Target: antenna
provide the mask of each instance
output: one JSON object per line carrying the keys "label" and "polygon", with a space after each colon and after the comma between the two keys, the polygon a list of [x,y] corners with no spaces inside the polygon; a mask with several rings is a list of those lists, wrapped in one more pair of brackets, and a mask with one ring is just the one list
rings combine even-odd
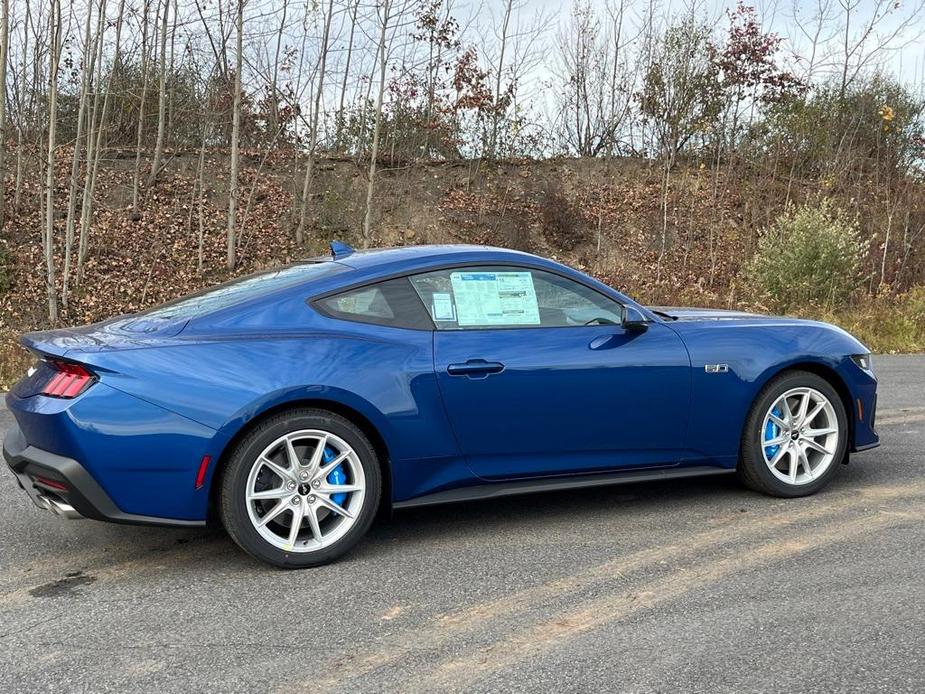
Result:
{"label": "antenna", "polygon": [[347,244],[335,240],[330,243],[331,256],[335,260],[347,257],[355,252],[354,248]]}

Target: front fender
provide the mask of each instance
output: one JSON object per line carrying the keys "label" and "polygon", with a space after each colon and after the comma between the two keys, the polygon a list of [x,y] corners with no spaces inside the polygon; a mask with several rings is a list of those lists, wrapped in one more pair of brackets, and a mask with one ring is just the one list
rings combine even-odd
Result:
{"label": "front fender", "polygon": [[[848,417],[855,415],[849,404],[858,396],[858,388],[863,385],[849,370],[855,366],[848,355],[866,352],[866,347],[846,332],[834,326],[810,321],[756,319],[677,322],[671,325],[682,337],[690,353],[692,373],[692,411],[687,446],[693,457],[705,457],[729,468],[736,465],[745,420],[758,393],[776,375],[784,370],[802,365],[814,365],[823,370],[837,375],[849,397]],[[727,365],[729,370],[708,370],[711,365]],[[853,427],[857,446],[858,428]]]}

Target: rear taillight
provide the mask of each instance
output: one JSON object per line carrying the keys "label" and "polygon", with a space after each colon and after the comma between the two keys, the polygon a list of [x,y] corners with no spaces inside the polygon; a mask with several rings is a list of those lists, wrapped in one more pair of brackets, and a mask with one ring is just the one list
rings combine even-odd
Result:
{"label": "rear taillight", "polygon": [[57,361],[48,361],[49,365],[54,369],[54,373],[41,391],[43,395],[62,398],[74,398],[91,385],[95,378],[93,374],[83,367],[77,364]]}

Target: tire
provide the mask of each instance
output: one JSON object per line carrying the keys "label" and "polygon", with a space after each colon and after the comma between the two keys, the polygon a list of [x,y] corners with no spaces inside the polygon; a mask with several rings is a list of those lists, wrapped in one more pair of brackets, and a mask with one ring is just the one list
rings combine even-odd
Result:
{"label": "tire", "polygon": [[[321,409],[296,409],[273,415],[260,422],[236,444],[222,473],[218,498],[219,514],[226,531],[241,548],[256,558],[280,568],[306,568],[329,563],[350,550],[367,532],[376,514],[382,490],[381,470],[374,448],[360,429],[342,416]],[[299,514],[294,540],[291,532]]]}
{"label": "tire", "polygon": [[[820,490],[831,480],[846,454],[849,429],[846,413],[841,398],[830,383],[816,374],[804,371],[787,371],[776,377],[763,388],[754,401],[744,427],[737,470],[740,480],[750,489],[772,496],[790,498],[810,495]],[[800,411],[805,393],[809,398],[805,413],[808,418],[820,406],[819,413],[807,421],[801,421]],[[813,436],[814,432],[827,432],[835,426],[835,433],[826,433]],[[777,417],[787,426],[779,426],[771,416]],[[827,402],[828,407],[823,406],[823,399]],[[793,466],[796,459],[796,474]]]}

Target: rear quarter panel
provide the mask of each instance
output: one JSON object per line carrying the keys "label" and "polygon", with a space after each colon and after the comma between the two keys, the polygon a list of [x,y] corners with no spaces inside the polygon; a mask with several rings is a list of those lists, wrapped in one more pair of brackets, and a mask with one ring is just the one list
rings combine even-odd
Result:
{"label": "rear quarter panel", "polygon": [[222,446],[253,419],[278,406],[307,401],[336,403],[357,411],[375,427],[387,446],[392,471],[393,497],[404,498],[445,486],[471,475],[461,459],[433,376],[432,333],[428,332],[322,319],[335,325],[326,331],[307,329],[293,332],[240,330],[234,333],[194,337],[169,346],[86,355],[88,363],[105,371],[101,380],[110,387],[166,409],[216,431],[216,444],[206,452],[218,458]]}

